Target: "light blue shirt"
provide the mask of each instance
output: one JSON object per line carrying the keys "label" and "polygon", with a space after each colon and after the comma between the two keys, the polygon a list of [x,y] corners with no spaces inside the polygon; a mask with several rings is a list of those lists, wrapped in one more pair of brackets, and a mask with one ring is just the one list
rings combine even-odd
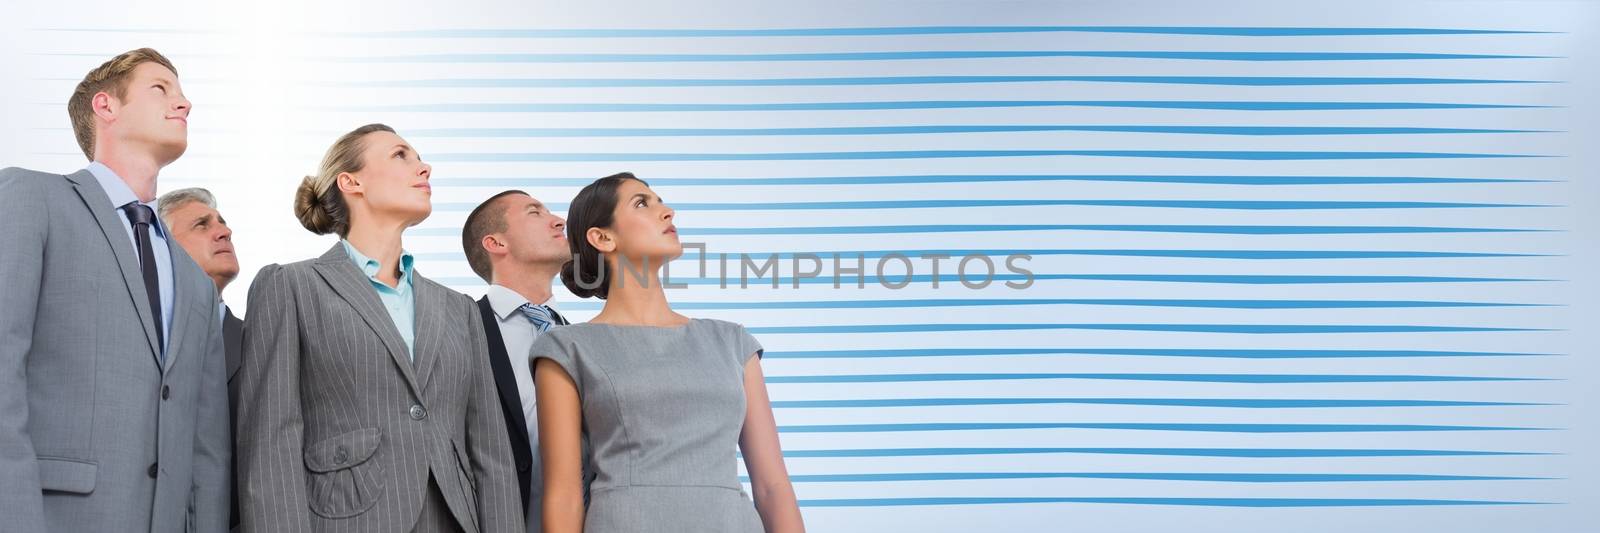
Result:
{"label": "light blue shirt", "polygon": [[[164,360],[171,338],[170,332],[172,323],[174,295],[173,266],[167,237],[168,233],[158,215],[151,227],[152,238],[151,243],[158,279],[163,331],[162,339],[168,341],[160,348]],[[129,203],[138,201],[137,196],[125,182],[113,171],[101,163],[93,162],[87,168],[97,180],[107,195],[113,208],[113,216],[121,222],[126,231],[136,258],[139,249],[135,240],[132,224],[121,207]],[[156,206],[152,203],[141,202],[155,211]],[[138,305],[146,305],[142,301]]]}
{"label": "light blue shirt", "polygon": [[400,274],[396,287],[391,287],[378,280],[378,275],[382,267],[378,261],[363,254],[346,240],[340,240],[352,262],[367,276],[370,284],[375,290],[406,345],[408,357],[414,359],[414,332],[415,308],[413,286],[413,255],[402,250],[400,258]]}

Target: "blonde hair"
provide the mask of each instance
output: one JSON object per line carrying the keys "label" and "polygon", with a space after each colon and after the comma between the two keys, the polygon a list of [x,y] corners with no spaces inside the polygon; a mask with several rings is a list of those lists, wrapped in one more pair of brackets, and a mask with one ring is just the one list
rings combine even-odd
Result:
{"label": "blonde hair", "polygon": [[132,71],[141,64],[151,62],[164,66],[175,74],[176,70],[168,59],[154,49],[141,48],[118,55],[87,73],[74,90],[68,102],[68,112],[77,142],[88,159],[94,160],[95,135],[94,112],[92,106],[93,96],[101,92],[107,92],[119,100],[125,99]]}
{"label": "blonde hair", "polygon": [[366,147],[364,137],[368,134],[380,131],[394,133],[392,128],[383,124],[368,124],[343,135],[328,149],[316,174],[304,177],[296,192],[294,207],[295,215],[304,227],[315,234],[333,233],[345,238],[350,228],[349,211],[340,191],[335,185],[338,174],[358,172],[363,168],[362,155]]}

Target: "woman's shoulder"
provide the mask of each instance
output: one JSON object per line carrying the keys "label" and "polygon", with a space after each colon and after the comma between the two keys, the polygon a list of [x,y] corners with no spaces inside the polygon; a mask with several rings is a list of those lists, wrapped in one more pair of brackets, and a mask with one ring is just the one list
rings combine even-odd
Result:
{"label": "woman's shoulder", "polygon": [[705,330],[716,334],[720,336],[733,336],[746,332],[745,326],[740,323],[726,320],[707,318],[694,318],[691,322],[697,322],[703,325]]}
{"label": "woman's shoulder", "polygon": [[298,281],[313,273],[312,264],[313,258],[285,264],[274,263],[263,266],[255,274],[251,282],[251,287],[262,286],[292,290],[295,286],[299,285]]}
{"label": "woman's shoulder", "polygon": [[264,275],[280,275],[300,276],[314,274],[314,264],[319,260],[316,258],[308,258],[293,262],[280,264],[278,263],[269,264],[261,268],[257,273],[257,277]]}
{"label": "woman's shoulder", "polygon": [[420,273],[413,271],[413,282],[416,288],[426,287],[426,290],[418,291],[418,294],[433,293],[442,295],[443,299],[455,305],[464,309],[476,310],[476,301],[470,296],[431,279]]}

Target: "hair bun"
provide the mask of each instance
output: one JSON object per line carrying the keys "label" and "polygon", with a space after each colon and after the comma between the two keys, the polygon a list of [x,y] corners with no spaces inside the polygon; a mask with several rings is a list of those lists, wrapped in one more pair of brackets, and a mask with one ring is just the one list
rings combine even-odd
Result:
{"label": "hair bun", "polygon": [[294,204],[294,213],[304,228],[318,235],[326,234],[331,231],[332,221],[316,191],[314,183],[315,177],[306,175],[296,190]]}
{"label": "hair bun", "polygon": [[588,276],[578,270],[578,261],[570,260],[563,264],[560,274],[561,282],[571,293],[580,298],[597,297],[601,299],[606,299],[605,284],[601,284],[597,287],[588,287],[584,285],[595,285],[598,274],[598,267],[586,269],[594,272],[587,272]]}

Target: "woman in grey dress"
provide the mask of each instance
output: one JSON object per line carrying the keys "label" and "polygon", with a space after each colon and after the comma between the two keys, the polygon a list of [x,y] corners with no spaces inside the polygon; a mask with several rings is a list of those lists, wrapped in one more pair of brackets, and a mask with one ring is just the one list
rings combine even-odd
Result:
{"label": "woman in grey dress", "polygon": [[[562,282],[578,296],[605,299],[603,310],[589,323],[553,329],[539,337],[529,354],[534,370],[541,460],[544,466],[543,529],[546,533],[663,531],[668,532],[797,532],[805,529],[784,463],[760,365],[761,345],[739,324],[717,320],[690,319],[670,309],[658,276],[663,263],[682,254],[672,211],[643,181],[625,173],[602,178],[582,189],[570,205],[567,229],[574,260],[562,270]],[[587,511],[584,505],[580,439],[588,436],[590,459],[594,474]],[[737,475],[736,444],[751,477],[754,504],[744,492]]]}

